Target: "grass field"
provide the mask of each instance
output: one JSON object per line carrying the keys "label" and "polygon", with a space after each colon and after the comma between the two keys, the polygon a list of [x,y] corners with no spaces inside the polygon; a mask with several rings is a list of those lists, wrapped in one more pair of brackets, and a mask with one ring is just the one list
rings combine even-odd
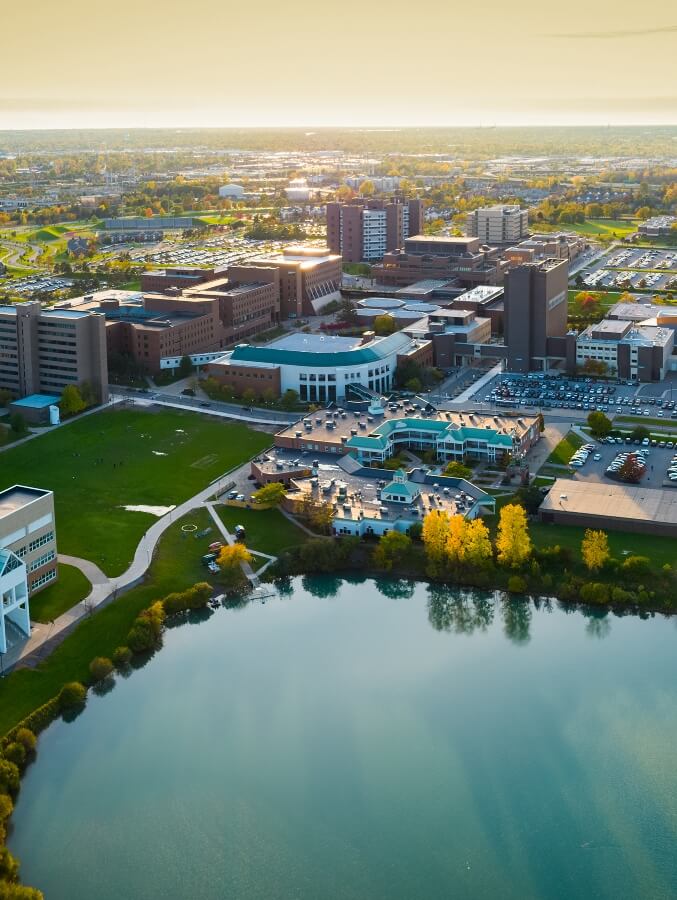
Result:
{"label": "grass field", "polygon": [[59,563],[58,568],[59,577],[57,582],[47,587],[35,595],[30,601],[30,610],[31,620],[42,623],[50,622],[87,597],[91,589],[91,585],[89,581],[77,568]]}
{"label": "grass field", "polygon": [[[203,508],[174,523],[163,536],[157,549],[146,583],[121,596],[112,603],[83,621],[71,635],[36,669],[21,669],[0,680],[0,735],[4,734],[30,712],[57,694],[63,684],[70,680],[87,681],[89,661],[96,655],[110,656],[115,648],[123,643],[133,621],[139,611],[170,592],[183,590],[198,581],[207,581],[214,584],[214,577],[200,564],[200,558],[214,538],[215,530],[207,510]],[[181,532],[181,525],[187,522],[197,524],[199,531],[211,525],[213,533],[200,540]]]}
{"label": "grass field", "polygon": [[236,525],[240,524],[244,526],[246,532],[245,543],[250,549],[277,556],[284,550],[302,543],[308,539],[307,534],[291,522],[278,510],[274,509],[262,510],[251,510],[225,506],[216,507],[217,512],[229,531],[233,532]]}
{"label": "grass field", "polygon": [[157,411],[134,409],[108,410],[85,417],[16,448],[5,451],[0,459],[0,489],[19,483],[54,490],[59,551],[93,561],[112,577],[121,574],[131,562],[136,547],[143,534],[157,518],[147,513],[126,511],[124,505],[170,506],[180,504],[227,471],[271,444],[270,436],[242,425],[211,419],[199,414],[156,408]]}
{"label": "grass field", "polygon": [[604,308],[611,307],[619,301],[623,292],[613,291],[606,291],[594,289],[590,289],[583,287],[576,287],[568,291],[568,300],[570,311],[576,310],[575,299],[580,292],[600,294],[600,306]]}
{"label": "grass field", "polygon": [[[625,556],[632,554],[648,557],[658,567],[668,563],[673,566],[677,565],[677,542],[672,538],[649,535],[610,531],[608,535],[610,548],[612,555],[622,560]],[[568,548],[579,554],[582,540],[586,529],[582,527],[536,523],[531,523],[529,529],[534,545],[538,547],[557,545]]]}
{"label": "grass field", "polygon": [[600,219],[590,219],[583,223],[579,223],[563,226],[567,230],[575,231],[580,234],[592,236],[623,237],[636,231],[638,223],[634,221],[622,220]]}
{"label": "grass field", "polygon": [[573,432],[569,432],[556,446],[551,454],[548,458],[547,463],[563,465],[568,465],[570,458],[582,445],[583,441],[578,435]]}

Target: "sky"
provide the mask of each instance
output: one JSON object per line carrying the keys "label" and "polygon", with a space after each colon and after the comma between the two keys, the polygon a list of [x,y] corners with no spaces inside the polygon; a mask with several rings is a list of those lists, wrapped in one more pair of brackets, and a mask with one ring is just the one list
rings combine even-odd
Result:
{"label": "sky", "polygon": [[31,0],[30,5],[8,0],[3,13],[3,33],[22,37],[3,41],[0,50],[0,130],[22,128],[385,125],[677,124],[677,2],[673,0],[570,0],[558,6],[538,0],[463,0],[343,0],[335,5],[304,0],[189,0],[121,0],[97,5],[88,0]]}

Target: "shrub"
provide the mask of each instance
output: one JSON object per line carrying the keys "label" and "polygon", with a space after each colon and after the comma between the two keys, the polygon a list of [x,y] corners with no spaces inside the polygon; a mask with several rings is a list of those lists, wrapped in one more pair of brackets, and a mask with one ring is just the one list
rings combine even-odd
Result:
{"label": "shrub", "polygon": [[76,708],[82,706],[86,701],[87,690],[80,682],[69,682],[63,686],[59,694],[59,706],[62,711]]}
{"label": "shrub", "polygon": [[16,764],[6,759],[0,758],[0,793],[6,793],[11,796],[15,796],[19,789],[20,781],[20,773]]}
{"label": "shrub", "polygon": [[622,569],[626,575],[632,577],[646,575],[650,570],[650,561],[647,557],[636,555],[630,555],[622,562]]}
{"label": "shrub", "polygon": [[590,582],[582,585],[580,592],[581,599],[588,603],[607,603],[609,599],[609,588],[606,584],[600,583]]}
{"label": "shrub", "polygon": [[112,656],[113,664],[117,670],[122,670],[127,668],[131,661],[133,654],[129,647],[125,646],[120,646],[115,649]]}
{"label": "shrub", "polygon": [[512,575],[508,580],[508,591],[511,593],[523,593],[526,591],[527,587],[526,581],[520,575]]}
{"label": "shrub", "polygon": [[34,752],[37,744],[37,738],[33,731],[26,727],[19,727],[14,734],[14,740],[23,746],[27,753],[30,753]]}
{"label": "shrub", "polygon": [[10,883],[14,883],[18,882],[19,865],[18,861],[13,857],[5,846],[0,849],[0,878]]}
{"label": "shrub", "polygon": [[26,750],[23,744],[14,741],[7,745],[4,750],[3,753],[4,758],[15,764],[21,769],[24,765],[26,761]]}
{"label": "shrub", "polygon": [[208,601],[212,594],[212,588],[210,584],[206,582],[200,582],[193,585],[193,587],[186,591],[188,606],[191,609],[200,609],[206,607]]}
{"label": "shrub", "polygon": [[444,471],[445,476],[467,479],[470,479],[472,475],[472,469],[457,461],[450,461],[447,465]]}
{"label": "shrub", "polygon": [[8,794],[0,794],[0,843],[4,842],[6,835],[6,824],[12,814],[14,806],[11,798]]}
{"label": "shrub", "polygon": [[89,670],[91,678],[95,684],[96,683],[103,681],[111,675],[113,671],[113,664],[110,659],[103,657],[96,657],[89,663]]}
{"label": "shrub", "polygon": [[152,606],[141,612],[134,622],[127,638],[127,644],[134,653],[141,653],[152,649],[157,646],[163,627],[166,613],[162,601],[156,601]]}
{"label": "shrub", "polygon": [[39,890],[18,884],[11,884],[7,882],[0,882],[0,900],[44,900],[44,895]]}
{"label": "shrub", "polygon": [[635,593],[616,586],[611,589],[611,600],[615,603],[632,603],[636,602],[637,598]]}

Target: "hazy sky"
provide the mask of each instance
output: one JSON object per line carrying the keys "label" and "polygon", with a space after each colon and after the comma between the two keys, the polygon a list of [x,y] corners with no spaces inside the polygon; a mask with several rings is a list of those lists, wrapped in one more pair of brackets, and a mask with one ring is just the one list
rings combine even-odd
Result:
{"label": "hazy sky", "polygon": [[677,0],[570,0],[558,5],[537,0],[416,0],[350,0],[321,4],[303,0],[238,0],[117,0],[99,5],[88,0],[32,0],[28,3],[6,0],[2,18],[5,39],[0,50],[0,128],[208,125],[384,125],[677,123]]}

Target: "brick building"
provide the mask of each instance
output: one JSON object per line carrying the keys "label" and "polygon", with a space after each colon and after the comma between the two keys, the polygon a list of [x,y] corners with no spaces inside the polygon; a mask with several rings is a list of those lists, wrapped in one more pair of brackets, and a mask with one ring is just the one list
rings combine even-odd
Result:
{"label": "brick building", "polygon": [[419,199],[408,200],[398,197],[390,199],[358,199],[344,203],[336,202],[328,203],[326,208],[327,242],[331,252],[341,254],[345,262],[380,261],[386,252],[400,248],[409,236],[421,234],[423,227],[423,201]]}
{"label": "brick building", "polygon": [[500,258],[500,250],[482,245],[480,238],[464,237],[419,236],[406,239],[403,248],[385,254],[382,263],[373,267],[373,275],[379,283],[388,286],[404,287],[425,279],[455,281],[458,285],[469,288],[479,285],[501,285],[508,264]]}

